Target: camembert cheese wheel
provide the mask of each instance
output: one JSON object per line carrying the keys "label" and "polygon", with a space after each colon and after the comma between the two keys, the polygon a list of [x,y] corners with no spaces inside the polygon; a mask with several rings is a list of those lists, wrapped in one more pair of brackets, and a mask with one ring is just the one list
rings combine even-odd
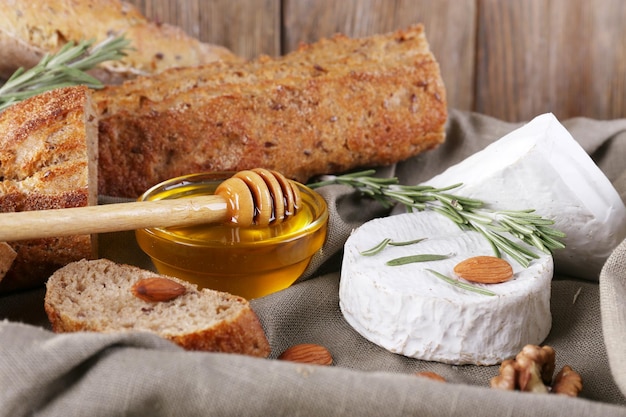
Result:
{"label": "camembert cheese wheel", "polygon": [[[371,220],[353,232],[345,244],[339,292],[341,311],[348,323],[368,340],[392,352],[419,359],[454,364],[493,365],[515,355],[527,344],[540,344],[547,336],[551,327],[550,298],[553,261],[551,256],[543,254],[526,269],[505,256],[513,268],[514,275],[511,280],[498,284],[472,284],[477,288],[487,289],[496,295],[486,295],[456,287],[438,277],[428,270],[435,271],[456,280],[453,269],[456,264],[470,257],[494,254],[490,244],[477,232],[461,232],[457,225],[450,220],[434,212],[427,211]],[[448,259],[393,266],[386,265],[386,261],[416,254],[452,255]],[[375,246],[386,237],[397,243],[427,238],[421,242],[404,246],[389,246],[373,256],[365,256],[360,253]]]}
{"label": "camembert cheese wheel", "polygon": [[[464,183],[452,191],[456,195],[483,200],[491,210],[517,210],[534,209],[536,213],[555,222],[554,227],[566,233],[566,248],[556,252],[555,258],[535,250],[540,256],[526,269],[509,259],[514,269],[513,279],[503,283],[477,285],[489,289],[494,295],[484,295],[454,286],[434,274],[430,270],[454,279],[453,268],[457,263],[474,256],[493,255],[493,248],[479,232],[463,231],[449,219],[432,211],[399,214],[365,223],[350,236],[345,245],[339,293],[341,310],[348,323],[367,339],[393,352],[415,358],[452,364],[494,365],[517,354],[525,344],[541,344],[551,329],[550,296],[553,271],[588,279],[598,279],[600,270],[609,254],[626,236],[626,209],[618,194],[609,181],[586,153],[552,114],[544,114],[428,181],[428,185],[443,187]],[[415,254],[451,255],[448,259],[395,266],[386,265],[388,260]],[[373,256],[364,256],[361,252],[376,246],[384,237],[400,242],[423,238],[427,239],[414,245],[388,247]]]}

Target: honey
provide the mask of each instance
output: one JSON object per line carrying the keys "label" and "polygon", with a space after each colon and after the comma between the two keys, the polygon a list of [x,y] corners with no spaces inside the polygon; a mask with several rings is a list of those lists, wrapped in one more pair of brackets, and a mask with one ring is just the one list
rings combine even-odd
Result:
{"label": "honey", "polygon": [[[302,200],[297,212],[283,221],[267,226],[255,226],[242,227],[232,224],[209,224],[186,227],[155,228],[136,230],[138,245],[150,256],[159,273],[178,277],[196,284],[200,287],[224,291],[250,299],[260,297],[287,288],[305,271],[313,254],[319,250],[325,241],[328,212],[323,198],[303,185],[298,184]],[[143,200],[183,198],[199,195],[213,194],[219,183],[230,175],[226,173],[200,174],[173,179],[154,187],[142,196]]]}

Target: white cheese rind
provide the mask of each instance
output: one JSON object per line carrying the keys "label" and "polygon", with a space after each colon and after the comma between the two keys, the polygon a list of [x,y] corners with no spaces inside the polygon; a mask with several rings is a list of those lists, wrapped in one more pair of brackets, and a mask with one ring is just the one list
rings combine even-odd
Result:
{"label": "white cheese rind", "polygon": [[[370,221],[355,231],[346,243],[339,292],[341,310],[348,323],[369,340],[393,352],[418,359],[455,364],[496,364],[515,355],[527,344],[541,344],[551,328],[550,299],[553,270],[574,277],[598,279],[602,266],[615,247],[626,238],[626,207],[610,182],[589,156],[551,113],[540,116],[425,183],[439,188],[464,183],[452,193],[485,201],[489,209],[516,210],[534,209],[541,216],[554,220],[554,227],[566,233],[566,249],[555,251],[555,258],[543,254],[525,270],[514,262],[515,280],[487,287],[498,295],[489,297],[453,287],[424,270],[429,267],[452,277],[454,264],[472,256],[492,254],[492,248],[482,236],[475,232],[463,232],[450,220],[434,212],[409,213]],[[452,253],[456,256],[448,260],[394,267],[384,265],[388,259],[416,253]],[[374,246],[385,237],[401,241],[425,237],[429,239],[414,246],[389,248],[373,257],[364,257],[359,252]]]}
{"label": "white cheese rind", "polygon": [[[525,270],[510,260],[514,270],[514,279],[505,283],[492,285],[479,285],[498,294],[495,296],[486,296],[455,287],[439,279],[425,269],[429,268],[454,278],[453,268],[458,262],[473,256],[493,254],[491,247],[482,236],[475,232],[463,232],[450,220],[434,212],[421,212],[397,215],[368,222],[356,230],[346,242],[342,268],[339,294],[341,311],[349,324],[364,337],[392,352],[419,359],[454,364],[492,365],[514,356],[527,344],[540,344],[547,336],[551,327],[550,298],[553,264],[551,256],[543,255]],[[384,262],[394,258],[418,253],[455,254],[446,260],[387,267]],[[425,241],[409,246],[391,246],[373,256],[364,256],[359,253],[372,247],[386,237],[399,242],[427,236]]]}
{"label": "white cheese rind", "polygon": [[448,186],[460,182],[464,185],[454,190],[456,194],[489,202],[490,208],[511,210],[526,209],[535,209],[536,213],[555,221],[554,227],[566,233],[566,249],[554,252],[556,271],[574,277],[597,280],[601,269],[611,252],[626,236],[626,207],[610,182],[589,156],[552,114],[545,114],[538,117],[428,181],[425,183],[437,187]]}

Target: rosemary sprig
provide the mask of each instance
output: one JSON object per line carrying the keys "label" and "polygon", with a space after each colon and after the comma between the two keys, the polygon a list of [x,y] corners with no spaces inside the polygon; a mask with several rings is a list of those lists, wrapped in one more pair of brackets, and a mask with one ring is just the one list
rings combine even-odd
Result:
{"label": "rosemary sprig", "polygon": [[103,62],[120,59],[125,55],[130,43],[127,39],[122,36],[114,37],[112,36],[92,47],[94,41],[69,42],[62,47],[56,54],[46,54],[35,67],[29,69],[19,68],[0,88],[0,111],[26,98],[54,89],[74,85],[86,85],[92,88],[101,88],[103,83],[85,72]]}
{"label": "rosemary sprig", "polygon": [[325,185],[336,184],[347,185],[376,200],[388,208],[397,203],[403,204],[409,211],[416,210],[421,211],[429,209],[448,217],[464,230],[475,230],[481,233],[491,245],[496,256],[501,256],[503,251],[524,267],[528,267],[532,260],[538,258],[537,254],[519,242],[523,242],[547,254],[552,254],[554,250],[566,247],[561,240],[566,234],[551,227],[555,223],[534,213],[533,209],[516,211],[506,210],[489,210],[483,201],[460,196],[448,193],[463,184],[455,184],[441,189],[426,185],[400,185],[397,178],[376,178],[374,169],[337,176],[333,175],[323,176],[319,182],[308,184],[309,188],[318,188]]}

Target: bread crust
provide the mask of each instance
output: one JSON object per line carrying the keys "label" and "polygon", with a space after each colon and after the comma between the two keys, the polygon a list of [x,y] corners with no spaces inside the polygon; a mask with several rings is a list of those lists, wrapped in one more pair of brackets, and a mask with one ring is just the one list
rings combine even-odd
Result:
{"label": "bread crust", "polygon": [[0,242],[0,282],[2,280],[11,267],[17,255],[15,251],[8,243],[4,242]]}
{"label": "bread crust", "polygon": [[306,46],[287,56],[274,59],[267,57],[243,64],[215,64],[199,68],[170,70],[151,77],[141,77],[120,86],[112,86],[95,93],[99,113],[100,193],[113,196],[136,197],[152,185],[169,178],[193,172],[212,171],[235,171],[259,167],[274,169],[295,180],[305,182],[314,175],[340,172],[363,166],[380,166],[397,162],[438,146],[444,140],[447,115],[446,96],[438,65],[430,51],[421,24],[405,30],[361,39],[351,39],[341,35]]}
{"label": "bread crust", "polygon": [[[97,202],[96,172],[97,168],[97,139],[94,134],[96,119],[95,109],[86,87],[69,87],[42,94],[13,105],[0,114],[0,212],[12,212],[86,206]],[[95,248],[89,235],[37,239],[15,242],[8,242],[17,254],[12,266],[0,284],[0,292],[33,287],[42,284],[53,271],[69,262],[94,256]]]}
{"label": "bread crust", "polygon": [[121,61],[104,63],[91,73],[105,83],[118,83],[137,76],[155,73],[171,67],[200,65],[220,60],[237,61],[241,59],[224,47],[203,43],[188,35],[180,27],[148,21],[133,4],[117,0],[58,0],[46,1],[44,6],[41,2],[27,0],[15,0],[0,2],[0,79],[6,79],[20,67],[29,68],[37,64],[44,54],[55,52],[69,41],[92,40],[99,42],[112,34],[123,34],[131,41],[133,49]]}
{"label": "bread crust", "polygon": [[251,308],[246,308],[240,312],[237,317],[220,323],[212,328],[201,331],[183,335],[173,336],[168,336],[167,338],[185,349],[203,351],[233,353],[237,353],[260,357],[268,357],[270,353],[271,349],[260,324],[258,317]]}
{"label": "bread crust", "polygon": [[[271,349],[257,315],[251,308],[248,301],[240,297],[207,289],[199,289],[193,284],[171,277],[165,277],[187,287],[187,293],[178,297],[181,304],[174,300],[158,302],[158,313],[154,302],[144,301],[132,295],[131,286],[140,279],[165,276],[130,265],[118,264],[106,259],[74,261],[55,272],[47,282],[44,306],[53,330],[59,332],[93,331],[98,332],[133,332],[150,331],[177,344],[185,349],[218,352],[243,354],[260,357],[268,357]],[[153,314],[155,321],[164,319],[165,311],[171,311],[167,325],[174,321],[179,330],[147,330],[139,325],[116,326],[116,320],[128,320],[137,323],[133,317],[120,317],[114,303],[119,303],[128,314],[143,316]],[[182,305],[195,310],[193,315],[202,317],[204,309],[233,309],[219,318],[206,317],[206,324],[188,327],[174,317],[174,311]],[[89,310],[94,302],[99,307],[97,320],[90,316]],[[108,291],[100,291],[105,285]],[[74,310],[81,310],[80,316]]]}

